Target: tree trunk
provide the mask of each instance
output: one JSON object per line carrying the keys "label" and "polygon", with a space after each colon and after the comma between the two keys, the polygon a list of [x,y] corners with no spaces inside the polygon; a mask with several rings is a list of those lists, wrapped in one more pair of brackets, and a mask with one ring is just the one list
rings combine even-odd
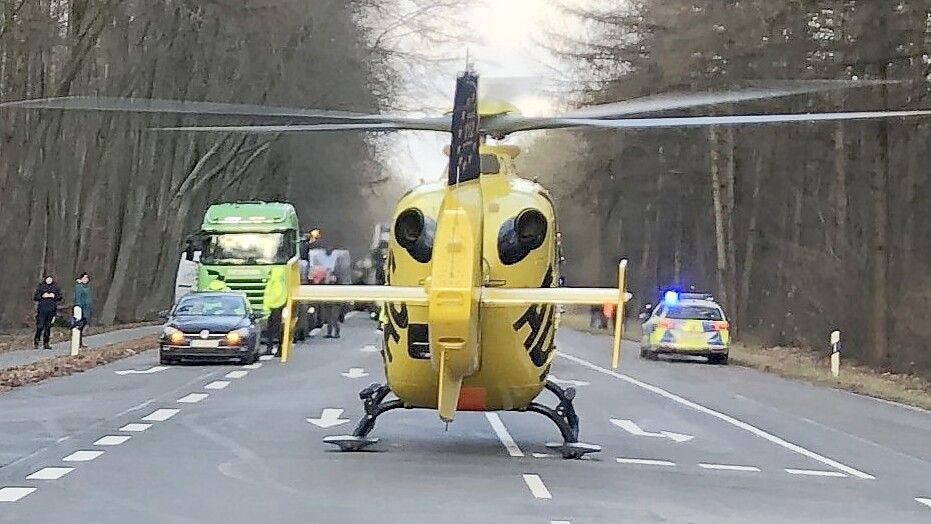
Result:
{"label": "tree trunk", "polygon": [[714,209],[716,252],[716,276],[717,294],[722,304],[729,304],[729,298],[727,294],[727,258],[725,232],[724,197],[723,192],[724,188],[719,165],[720,157],[718,132],[716,127],[712,126],[709,130],[710,164],[713,205]]}

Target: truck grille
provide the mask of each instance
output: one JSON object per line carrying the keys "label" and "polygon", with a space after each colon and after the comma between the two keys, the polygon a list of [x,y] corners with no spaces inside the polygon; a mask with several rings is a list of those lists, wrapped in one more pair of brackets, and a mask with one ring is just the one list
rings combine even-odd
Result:
{"label": "truck grille", "polygon": [[245,293],[253,309],[260,310],[263,308],[263,297],[266,284],[261,279],[249,278],[243,278],[227,277],[224,282],[231,290]]}

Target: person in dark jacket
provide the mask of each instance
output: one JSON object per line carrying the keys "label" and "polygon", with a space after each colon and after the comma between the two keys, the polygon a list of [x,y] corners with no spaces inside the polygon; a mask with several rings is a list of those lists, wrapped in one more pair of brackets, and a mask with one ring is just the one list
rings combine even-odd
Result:
{"label": "person in dark jacket", "polygon": [[80,347],[86,347],[83,340],[84,334],[84,330],[90,321],[92,312],[92,299],[91,290],[89,284],[90,279],[88,272],[84,272],[79,275],[75,282],[74,294],[75,298],[75,305],[81,308],[82,314],[82,318],[78,325],[80,332]]}
{"label": "person in dark jacket", "polygon": [[50,345],[50,337],[51,327],[54,320],[59,302],[62,300],[62,294],[60,289],[51,275],[47,275],[44,279],[36,288],[33,299],[36,303],[36,329],[34,337],[34,346],[37,350],[41,334],[44,349],[52,349]]}

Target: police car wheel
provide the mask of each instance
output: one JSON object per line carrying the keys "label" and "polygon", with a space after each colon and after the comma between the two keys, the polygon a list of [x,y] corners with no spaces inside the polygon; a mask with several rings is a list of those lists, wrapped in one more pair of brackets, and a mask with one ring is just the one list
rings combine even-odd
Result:
{"label": "police car wheel", "polygon": [[728,354],[714,354],[708,356],[708,363],[715,365],[728,365]]}

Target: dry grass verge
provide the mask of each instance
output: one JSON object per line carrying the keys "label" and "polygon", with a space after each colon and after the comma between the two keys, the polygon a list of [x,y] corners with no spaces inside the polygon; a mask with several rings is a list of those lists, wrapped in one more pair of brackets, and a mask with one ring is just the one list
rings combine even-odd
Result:
{"label": "dry grass verge", "polygon": [[[20,329],[13,332],[5,333],[0,333],[0,353],[8,351],[23,349],[31,349],[33,340],[34,329]],[[139,322],[135,323],[119,324],[105,326],[90,326],[85,329],[84,336],[86,337],[109,332],[158,324],[158,322]],[[54,327],[51,334],[50,342],[55,343],[70,340],[72,330],[58,327]]]}
{"label": "dry grass verge", "polygon": [[151,336],[112,344],[98,348],[82,350],[78,356],[67,355],[49,358],[25,365],[7,368],[0,371],[0,392],[9,390],[13,388],[42,381],[54,377],[66,376],[88,370],[97,366],[106,364],[144,352],[158,346],[158,335]]}
{"label": "dry grass verge", "polygon": [[[912,375],[878,371],[869,367],[842,361],[840,376],[835,380],[830,371],[829,355],[818,354],[806,349],[781,347],[767,348],[754,345],[735,343],[730,348],[729,359],[732,364],[755,369],[787,378],[835,388],[882,399],[931,410],[931,381]],[[569,310],[561,316],[560,325],[575,330],[598,335],[610,335],[612,331],[589,327],[589,313],[576,310]],[[624,340],[640,342],[640,328],[638,322],[628,321],[625,326]]]}

